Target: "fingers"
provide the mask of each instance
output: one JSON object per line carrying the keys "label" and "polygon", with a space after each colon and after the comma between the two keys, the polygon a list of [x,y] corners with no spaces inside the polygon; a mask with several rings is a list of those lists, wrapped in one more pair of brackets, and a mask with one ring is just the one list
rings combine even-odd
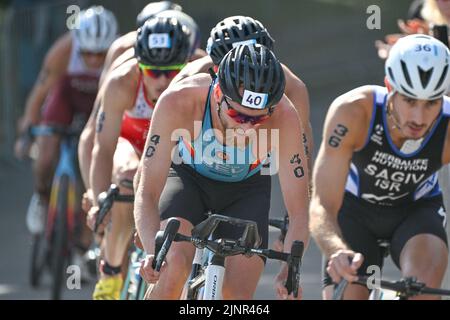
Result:
{"label": "fingers", "polygon": [[276,291],[276,295],[277,299],[286,300],[301,300],[303,296],[302,288],[300,286],[298,289],[298,296],[296,297],[295,298],[293,292],[290,293],[292,294],[288,294],[288,292],[284,284],[285,281],[280,281],[282,280],[278,281],[277,280],[275,287]]}
{"label": "fingers", "polygon": [[356,273],[358,269],[359,269],[362,264],[364,260],[364,258],[362,254],[358,253],[356,253],[353,258],[351,265],[351,269]]}
{"label": "fingers", "polygon": [[156,283],[158,280],[161,272],[164,271],[165,267],[166,267],[164,262],[162,266],[160,272],[155,271],[152,266],[153,261],[155,256],[151,255],[147,255],[141,262],[140,273],[146,282],[151,283]]}
{"label": "fingers", "polygon": [[354,252],[350,250],[340,250],[331,256],[327,267],[327,271],[332,279],[334,283],[339,283],[341,280],[343,278],[350,282],[354,282],[358,280],[357,271],[362,264],[363,260],[362,254]]}
{"label": "fingers", "polygon": [[89,228],[93,231],[94,231],[95,227],[96,220],[98,212],[98,207],[91,207],[87,215],[87,224]]}

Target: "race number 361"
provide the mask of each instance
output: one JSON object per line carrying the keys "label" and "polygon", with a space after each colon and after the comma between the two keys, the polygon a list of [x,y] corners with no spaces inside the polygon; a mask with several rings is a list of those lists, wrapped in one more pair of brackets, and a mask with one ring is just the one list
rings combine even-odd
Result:
{"label": "race number 361", "polygon": [[268,98],[268,94],[263,93],[259,93],[253,92],[249,90],[244,90],[243,98],[242,101],[242,105],[250,108],[257,109],[264,109],[267,103]]}

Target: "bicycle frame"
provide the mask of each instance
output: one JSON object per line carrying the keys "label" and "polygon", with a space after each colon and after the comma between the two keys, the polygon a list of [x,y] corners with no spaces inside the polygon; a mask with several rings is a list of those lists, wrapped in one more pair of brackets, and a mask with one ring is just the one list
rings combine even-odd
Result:
{"label": "bicycle frame", "polygon": [[57,214],[57,203],[62,177],[66,176],[68,179],[68,192],[67,213],[66,211],[67,219],[67,229],[69,237],[69,242],[73,242],[73,236],[75,227],[77,206],[76,202],[78,198],[77,189],[79,181],[79,176],[76,170],[77,144],[78,138],[70,136],[72,137],[63,137],[61,144],[60,157],[53,180],[50,198],[46,232],[47,239],[50,240]]}

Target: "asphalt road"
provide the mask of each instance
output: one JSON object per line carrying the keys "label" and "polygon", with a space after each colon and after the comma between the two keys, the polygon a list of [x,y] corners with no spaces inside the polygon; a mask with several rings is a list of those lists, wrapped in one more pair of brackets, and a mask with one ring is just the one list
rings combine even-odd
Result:
{"label": "asphalt road", "polygon": [[[25,225],[25,213],[32,190],[32,178],[29,164],[12,161],[7,162],[0,160],[0,251],[1,255],[0,264],[0,299],[49,299],[50,295],[49,279],[44,279],[42,286],[38,289],[32,289],[29,284],[30,238]],[[321,265],[321,254],[312,240],[306,252],[302,266],[301,281],[304,293],[304,299],[321,299],[321,279],[320,275]],[[269,262],[262,277],[255,295],[255,299],[275,299],[275,293],[273,286],[273,280],[279,268],[278,262]],[[80,289],[66,290],[63,294],[64,299],[91,299],[94,283],[83,284]],[[278,181],[274,179],[273,188],[271,216],[281,216],[284,212],[280,195]],[[388,260],[383,274],[389,278],[396,278],[399,274]],[[278,233],[274,230],[270,232],[270,244],[275,238]]]}

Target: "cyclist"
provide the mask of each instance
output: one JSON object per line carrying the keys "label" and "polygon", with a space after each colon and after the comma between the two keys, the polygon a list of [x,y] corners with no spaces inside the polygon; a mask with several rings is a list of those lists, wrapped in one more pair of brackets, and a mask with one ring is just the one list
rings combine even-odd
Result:
{"label": "cyclist", "polygon": [[[48,52],[38,79],[27,101],[25,112],[20,128],[21,134],[16,144],[16,155],[21,158],[27,154],[27,133],[30,126],[40,124],[63,127],[71,125],[78,125],[82,126],[89,115],[97,92],[97,85],[107,50],[116,37],[117,31],[117,20],[112,12],[100,6],[94,6],[80,12],[79,21],[79,28],[61,37]],[[35,193],[32,198],[27,215],[27,223],[29,230],[33,233],[42,233],[44,217],[46,213],[53,173],[58,157],[60,137],[53,135],[37,137],[38,156],[34,164],[35,188]],[[41,105],[45,104],[41,115]],[[75,123],[79,119],[80,123]]]}
{"label": "cyclist", "polygon": [[[367,275],[369,265],[382,267],[382,255],[377,240],[386,240],[390,242],[390,252],[393,260],[404,276],[414,276],[431,287],[440,287],[447,265],[447,239],[444,227],[446,217],[436,172],[442,165],[450,162],[450,142],[449,131],[450,101],[444,94],[450,83],[448,70],[449,50],[439,41],[427,35],[410,35],[398,40],[385,63],[386,87],[368,86],[359,87],[339,97],[332,103],[325,121],[324,138],[316,161],[313,180],[314,190],[310,211],[310,229],[327,260],[324,272],[324,298],[330,298],[333,284],[344,278],[351,282],[359,275]],[[354,284],[347,288],[344,299],[368,299],[369,293],[368,288]]]}
{"label": "cyclist", "polygon": [[[100,90],[97,96],[94,109],[80,137],[79,152],[80,167],[87,192],[85,195],[85,208],[87,212],[92,204],[92,194],[89,184],[89,172],[91,161],[91,154],[95,132],[95,120],[104,90],[101,86],[107,74],[129,60],[133,59],[135,55],[134,45],[136,41],[137,31],[133,31],[117,39],[111,46],[107,55],[105,65],[100,82]],[[137,17],[137,23],[138,27],[142,26],[146,20],[158,14],[164,13],[164,17],[174,17],[187,26],[190,31],[190,39],[194,46],[195,52],[190,58],[190,60],[198,56],[203,56],[202,50],[198,49],[199,35],[199,29],[197,25],[191,17],[181,11],[181,6],[168,1],[162,1],[160,2],[153,2],[149,4],[141,11]]]}
{"label": "cyclist", "polygon": [[[177,75],[172,83],[175,83],[191,75],[208,72],[208,69],[213,67],[217,70],[218,65],[228,51],[238,44],[243,43],[257,43],[265,46],[272,50],[274,42],[267,29],[263,26],[261,22],[248,16],[230,16],[221,21],[211,30],[206,51],[209,55],[191,62]],[[305,153],[308,159],[308,168],[312,169],[311,158],[308,156],[312,154],[313,143],[312,130],[309,119],[309,100],[307,88],[303,82],[286,66],[282,64],[283,69],[286,81],[285,93],[299,113],[304,133],[303,138],[306,145]]]}
{"label": "cyclist", "polygon": [[[192,54],[190,59],[194,60],[207,54],[203,50],[199,49],[200,41],[200,30],[197,24],[190,16],[183,12],[181,6],[170,1],[151,2],[137,15],[136,24],[137,28],[142,27],[146,20],[156,15],[166,17],[174,17],[187,26],[191,30]],[[134,57],[134,43],[135,45],[137,31],[134,30],[117,39],[111,46],[106,58],[104,71],[101,78],[101,83],[103,82],[104,78],[111,68],[113,69],[121,64],[125,61]]]}
{"label": "cyclist", "polygon": [[[308,204],[308,174],[301,136],[301,129],[297,113],[289,100],[284,96],[285,82],[281,65],[273,53],[263,45],[243,44],[231,50],[223,59],[218,70],[217,79],[212,81],[209,75],[203,74],[194,75],[168,88],[160,98],[156,107],[136,181],[135,220],[139,236],[147,255],[141,266],[141,274],[147,282],[156,282],[150,295],[151,299],[178,299],[189,273],[195,249],[188,243],[174,243],[169,252],[165,266],[160,274],[155,272],[151,266],[153,259],[155,234],[160,228],[160,219],[163,227],[170,217],[177,217],[181,220],[180,233],[190,234],[191,229],[205,218],[209,210],[225,215],[256,221],[263,241],[261,247],[267,247],[268,237],[268,217],[270,205],[270,175],[259,173],[269,150],[278,160],[271,162],[279,164],[280,182],[291,220],[284,248],[288,251],[293,240],[300,239],[306,244],[308,240],[307,212]],[[256,256],[250,257],[240,255],[227,258],[223,295],[224,299],[248,299],[252,298],[264,266],[263,260]],[[235,238],[241,235],[242,229],[218,225],[216,237]],[[287,265],[283,266],[277,278],[277,294],[281,297],[287,297],[287,291],[282,285],[287,275]],[[177,157],[180,152],[182,161]],[[262,138],[267,132],[267,139]]]}
{"label": "cyclist", "polygon": [[[111,72],[104,85],[104,95],[101,100],[101,106],[96,126],[96,133],[92,155],[92,164],[90,170],[90,183],[94,196],[94,205],[88,213],[88,222],[92,229],[98,210],[96,199],[99,193],[107,189],[112,181],[121,187],[121,193],[133,193],[133,179],[144,145],[155,103],[174,77],[188,61],[190,50],[190,31],[175,18],[155,17],[150,19],[139,29],[135,48],[137,57],[125,63]],[[121,264],[133,230],[132,204],[114,204],[111,213],[111,227],[105,231],[106,246],[101,268],[101,277],[97,284],[93,295],[94,299],[118,299],[122,285]]]}

